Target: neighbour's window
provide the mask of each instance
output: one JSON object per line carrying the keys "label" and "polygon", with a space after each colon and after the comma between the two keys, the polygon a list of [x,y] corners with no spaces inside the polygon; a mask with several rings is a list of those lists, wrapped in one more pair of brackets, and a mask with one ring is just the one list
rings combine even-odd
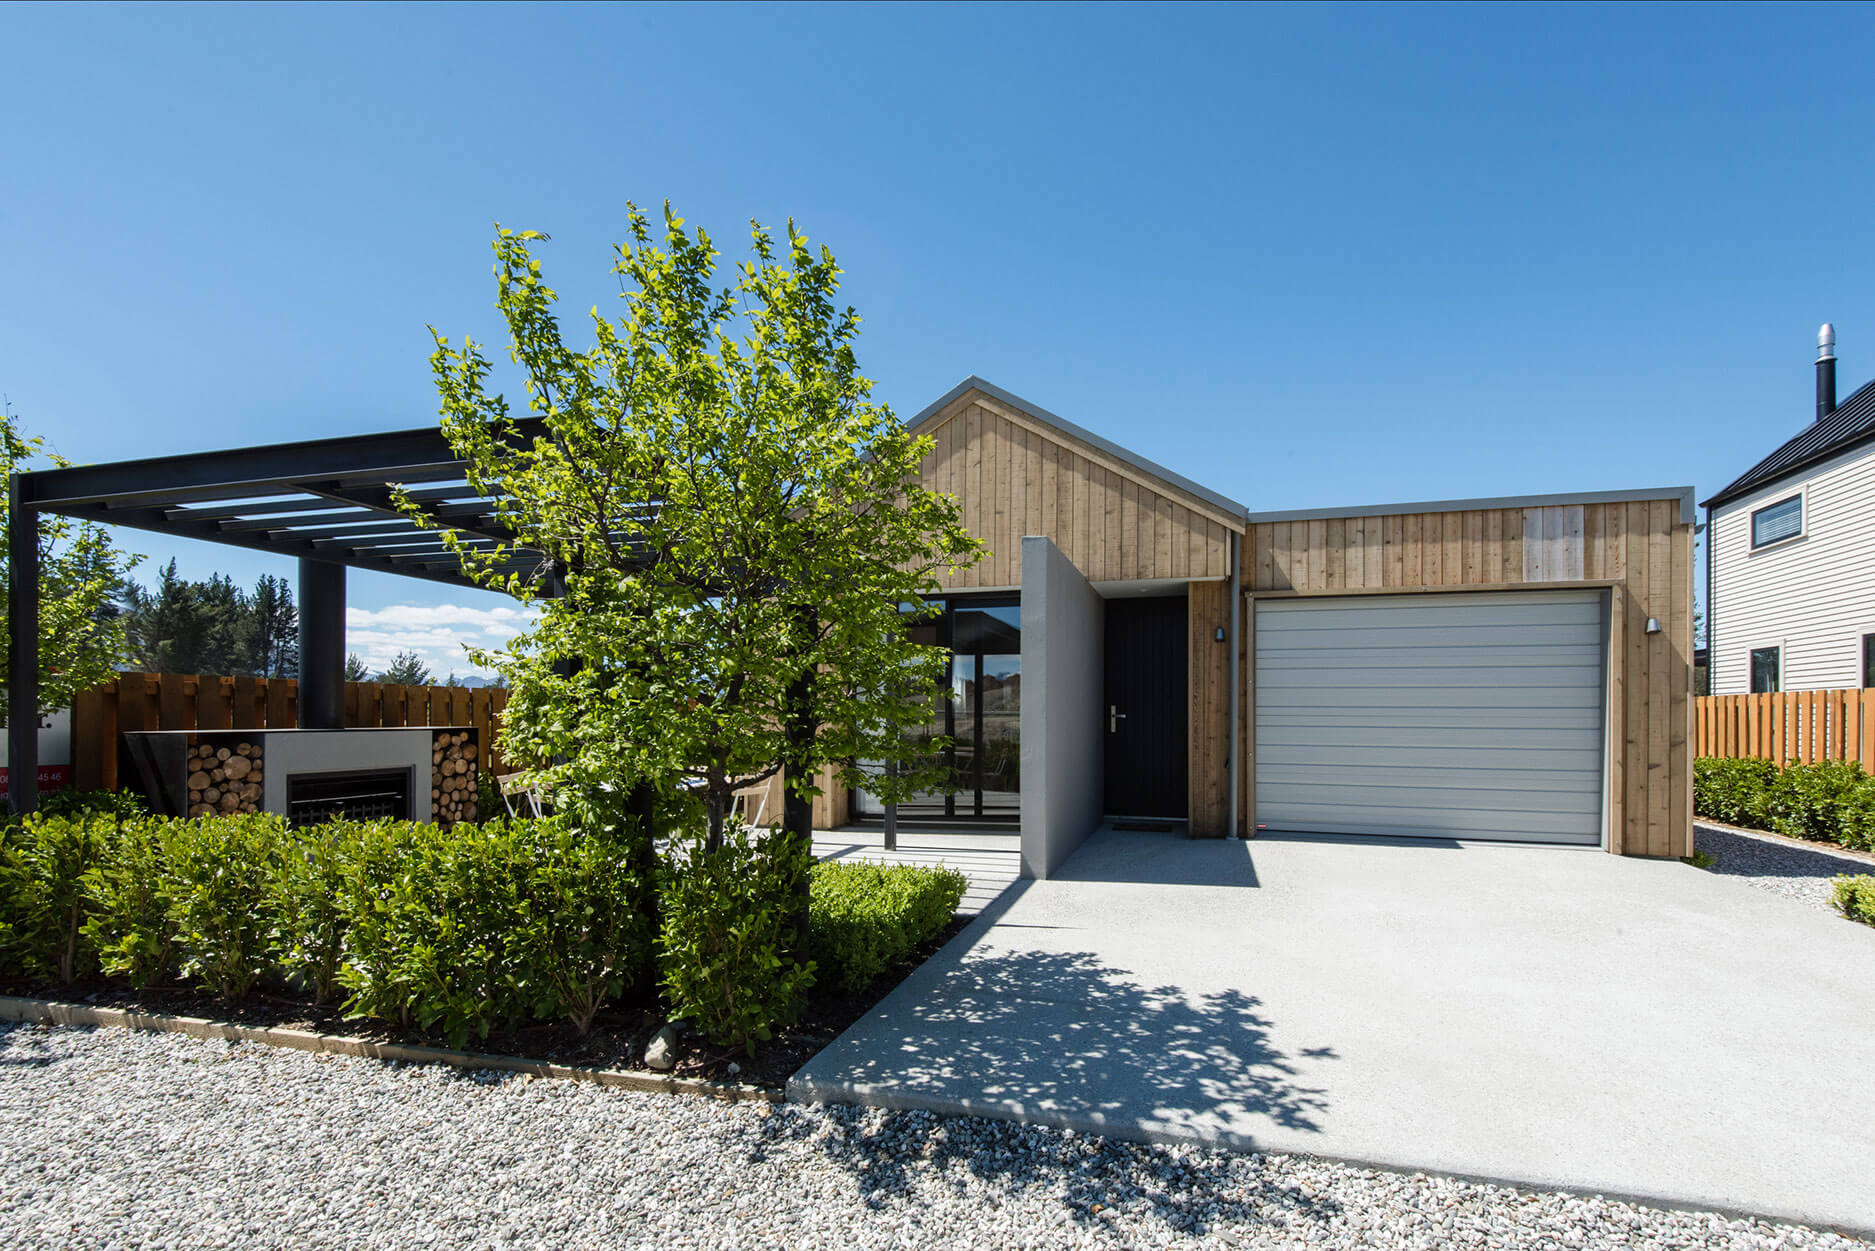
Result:
{"label": "neighbour's window", "polygon": [[1776,692],[1780,691],[1780,649],[1776,647],[1752,649],[1750,656],[1750,692],[1755,693]]}
{"label": "neighbour's window", "polygon": [[1759,548],[1798,536],[1803,532],[1803,496],[1797,495],[1754,511],[1751,516],[1753,549]]}
{"label": "neighbour's window", "polygon": [[1864,688],[1875,687],[1875,634],[1864,634],[1862,638],[1862,673],[1861,684]]}

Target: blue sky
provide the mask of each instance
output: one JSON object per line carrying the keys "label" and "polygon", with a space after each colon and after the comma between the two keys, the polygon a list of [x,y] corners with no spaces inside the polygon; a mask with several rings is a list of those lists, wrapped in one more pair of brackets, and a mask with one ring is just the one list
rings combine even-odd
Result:
{"label": "blue sky", "polygon": [[[494,222],[549,231],[548,272],[574,310],[615,300],[608,262],[628,201],[673,204],[736,253],[748,219],[797,223],[840,255],[878,395],[906,416],[974,372],[1257,509],[1693,483],[1705,494],[1731,479],[1810,419],[1815,326],[1836,321],[1844,392],[1875,374],[1875,132],[1864,77],[1875,11],[1864,7],[1083,7],[0,7],[6,105],[0,112],[0,220],[8,245],[0,312],[0,387],[25,422],[72,458],[98,460],[420,425],[435,420],[426,326],[497,339],[488,239]],[[386,655],[402,639],[455,668],[454,629],[499,634],[503,600],[354,572],[354,647]],[[194,575],[291,573],[292,562],[125,531],[125,543]]]}

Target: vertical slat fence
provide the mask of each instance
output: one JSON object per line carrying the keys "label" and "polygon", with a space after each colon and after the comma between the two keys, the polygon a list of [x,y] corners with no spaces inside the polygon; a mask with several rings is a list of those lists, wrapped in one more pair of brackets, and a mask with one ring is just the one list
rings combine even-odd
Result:
{"label": "vertical slat fence", "polygon": [[[119,783],[117,744],[122,731],[279,729],[297,727],[297,681],[293,679],[199,675],[121,673],[111,682],[80,694],[74,702],[72,728],[73,785],[80,789],[117,790]],[[348,683],[345,702],[348,727],[474,725],[487,768],[500,775],[508,767],[492,747],[509,693],[503,688],[464,688]]]}
{"label": "vertical slat fence", "polygon": [[1781,765],[1795,761],[1808,764],[1826,760],[1859,762],[1865,770],[1875,774],[1875,688],[1697,696],[1695,715],[1695,753],[1696,757],[1737,758],[1757,757],[1774,760]]}

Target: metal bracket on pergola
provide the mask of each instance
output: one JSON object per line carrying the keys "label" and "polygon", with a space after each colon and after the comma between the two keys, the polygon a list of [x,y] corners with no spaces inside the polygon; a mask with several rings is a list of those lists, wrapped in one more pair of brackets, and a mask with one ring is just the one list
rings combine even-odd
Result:
{"label": "metal bracket on pergola", "polygon": [[[442,536],[452,530],[466,545],[486,549],[512,538],[495,517],[495,498],[466,484],[466,467],[437,428],[433,428],[18,473],[9,482],[12,511],[8,586],[10,723],[8,799],[14,813],[36,806],[39,582],[39,514],[49,513],[295,557],[299,560],[301,725],[308,728],[343,728],[345,568],[359,568],[473,588]],[[422,527],[400,512],[392,496],[396,487],[405,488],[438,525]],[[537,553],[520,553],[502,567],[519,573],[543,568]],[[532,438],[535,423],[527,423],[519,437]]]}

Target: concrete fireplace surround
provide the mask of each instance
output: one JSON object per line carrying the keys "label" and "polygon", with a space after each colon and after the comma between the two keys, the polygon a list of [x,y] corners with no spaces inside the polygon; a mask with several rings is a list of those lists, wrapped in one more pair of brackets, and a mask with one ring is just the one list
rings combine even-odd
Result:
{"label": "concrete fireplace surround", "polygon": [[423,823],[431,819],[431,788],[429,784],[435,728],[374,728],[335,730],[306,730],[254,731],[264,737],[268,763],[263,777],[263,811],[285,814],[289,779],[294,775],[371,770],[411,769],[410,819]]}

